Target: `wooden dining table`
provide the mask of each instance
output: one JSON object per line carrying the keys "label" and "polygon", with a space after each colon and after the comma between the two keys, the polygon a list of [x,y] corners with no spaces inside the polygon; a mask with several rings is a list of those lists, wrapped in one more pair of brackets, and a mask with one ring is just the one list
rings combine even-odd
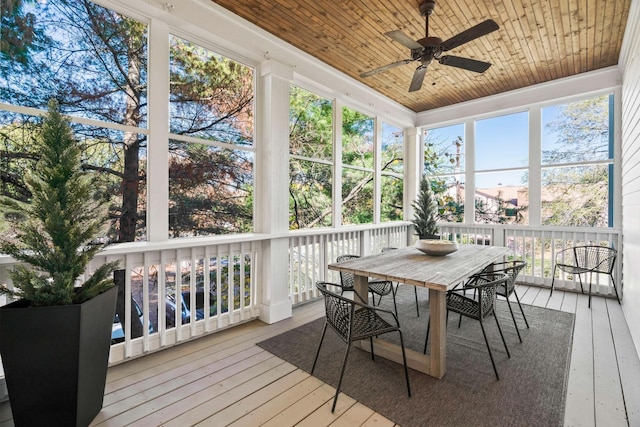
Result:
{"label": "wooden dining table", "polygon": [[[511,251],[507,247],[472,245],[461,245],[457,251],[445,256],[432,256],[424,254],[413,246],[348,260],[328,265],[329,270],[349,272],[355,274],[355,289],[358,295],[368,296],[368,286],[369,278],[380,279],[428,288],[429,292],[430,324],[430,351],[428,355],[406,348],[408,366],[439,379],[443,377],[446,371],[446,292],[462,282],[471,275],[480,271],[492,263],[501,259]],[[402,363],[402,354],[400,346],[377,338],[375,342],[375,355]],[[368,339],[360,343],[360,347],[369,351]]]}

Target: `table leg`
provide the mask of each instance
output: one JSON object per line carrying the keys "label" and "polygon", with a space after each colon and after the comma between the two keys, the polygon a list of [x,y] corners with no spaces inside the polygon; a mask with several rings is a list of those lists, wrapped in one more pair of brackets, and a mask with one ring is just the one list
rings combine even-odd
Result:
{"label": "table leg", "polygon": [[430,370],[430,374],[437,378],[441,378],[445,375],[446,355],[446,292],[433,289],[429,289],[430,313]]}
{"label": "table leg", "polygon": [[[368,284],[368,277],[355,275],[354,288],[356,292],[360,297],[362,303],[368,304],[368,295],[369,291]],[[355,300],[355,295],[354,298]]]}

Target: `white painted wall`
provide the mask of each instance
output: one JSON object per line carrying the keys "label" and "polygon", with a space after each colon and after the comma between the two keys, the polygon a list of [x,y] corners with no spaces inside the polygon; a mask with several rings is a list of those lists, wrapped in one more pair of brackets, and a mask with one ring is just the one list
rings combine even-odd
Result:
{"label": "white painted wall", "polygon": [[622,203],[623,245],[623,271],[624,287],[623,310],[638,354],[640,354],[640,261],[640,213],[640,53],[640,1],[633,1],[631,5],[620,61],[620,66],[623,73],[622,101]]}

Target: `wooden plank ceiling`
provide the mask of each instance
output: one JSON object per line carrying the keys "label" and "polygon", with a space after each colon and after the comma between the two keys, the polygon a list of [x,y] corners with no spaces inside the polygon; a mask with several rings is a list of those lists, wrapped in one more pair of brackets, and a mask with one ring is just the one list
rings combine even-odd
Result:
{"label": "wooden plank ceiling", "polygon": [[501,28],[454,49],[446,53],[492,63],[489,69],[481,74],[433,62],[429,65],[422,89],[409,93],[408,88],[418,62],[412,62],[366,78],[360,78],[361,73],[410,57],[409,49],[385,36],[386,31],[401,30],[415,41],[425,36],[425,20],[419,10],[420,0],[211,0],[216,3],[313,56],[356,79],[416,112],[424,111],[606,67],[617,64],[631,0],[446,0],[437,0],[435,10],[429,18],[429,35],[445,40],[487,19],[493,19]]}

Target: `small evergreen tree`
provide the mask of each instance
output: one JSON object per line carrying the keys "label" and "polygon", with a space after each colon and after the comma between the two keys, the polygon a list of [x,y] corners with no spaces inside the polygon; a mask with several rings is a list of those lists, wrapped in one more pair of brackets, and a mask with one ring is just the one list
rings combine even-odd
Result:
{"label": "small evergreen tree", "polygon": [[13,233],[0,239],[0,252],[6,254],[23,263],[16,266],[10,273],[15,290],[0,285],[0,293],[23,298],[33,306],[45,306],[75,304],[88,300],[113,286],[112,273],[118,265],[117,261],[102,265],[83,283],[76,286],[79,276],[84,273],[88,264],[105,245],[94,241],[105,231],[108,224],[107,207],[96,195],[96,177],[82,170],[80,145],[74,138],[68,121],[59,111],[57,101],[51,100],[48,105],[49,109],[42,122],[42,128],[37,143],[37,151],[41,156],[33,171],[25,171],[24,181],[31,194],[30,203],[26,204],[5,197],[2,201],[6,210],[23,213],[13,216]]}
{"label": "small evergreen tree", "polygon": [[413,222],[415,230],[421,240],[437,234],[438,233],[437,220],[438,208],[434,193],[431,187],[429,180],[424,175],[421,180],[418,196],[412,205],[415,211]]}

